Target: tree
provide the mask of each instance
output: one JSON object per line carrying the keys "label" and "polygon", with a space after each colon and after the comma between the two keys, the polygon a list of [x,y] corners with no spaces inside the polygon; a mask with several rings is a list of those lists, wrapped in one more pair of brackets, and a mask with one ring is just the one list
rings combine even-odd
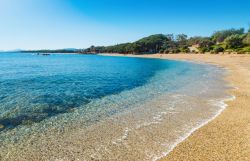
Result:
{"label": "tree", "polygon": [[178,45],[178,46],[182,47],[187,45],[187,40],[188,36],[184,34],[180,34],[176,36],[176,41]]}
{"label": "tree", "polygon": [[205,38],[200,42],[200,46],[203,47],[211,47],[213,44],[214,46],[214,44],[213,40],[212,42],[210,38]]}
{"label": "tree", "polygon": [[152,35],[141,39],[135,42],[135,43],[140,45],[140,52],[143,53],[147,53],[145,52],[151,53],[155,53],[159,52],[161,48],[165,41],[169,41],[169,39],[166,35],[160,34],[155,34],[157,35]]}
{"label": "tree", "polygon": [[243,40],[243,43],[246,45],[250,45],[250,31]]}
{"label": "tree", "polygon": [[192,46],[193,45],[199,45],[201,41],[202,41],[206,38],[198,36],[197,36],[195,37],[191,37],[188,41],[188,45]]}
{"label": "tree", "polygon": [[93,44],[90,48],[90,52],[94,52],[95,48],[95,46]]}
{"label": "tree", "polygon": [[210,48],[213,44],[214,46],[214,42],[208,37],[191,37],[188,41],[188,45],[198,45],[200,47],[206,47]]}
{"label": "tree", "polygon": [[197,45],[198,48],[201,53],[203,53],[211,51],[213,48],[211,47],[215,44],[214,43],[209,37],[192,37],[194,38],[190,38],[188,44],[191,45]]}
{"label": "tree", "polygon": [[214,42],[219,43],[224,42],[225,39],[230,36],[233,35],[239,34],[240,35],[244,34],[244,28],[239,28],[241,29],[232,29],[217,31],[211,36],[213,37],[211,37]]}
{"label": "tree", "polygon": [[167,53],[190,52],[189,49],[196,51],[198,50],[203,53],[206,52],[214,52],[216,53],[224,51],[226,49],[230,49],[233,51],[247,51],[249,50],[240,50],[244,48],[250,47],[250,28],[248,33],[244,33],[244,28],[239,29],[235,29],[223,30],[215,32],[211,37],[192,37],[188,39],[188,36],[184,34],[180,34],[175,36],[172,34],[157,34],[145,37],[137,41],[131,43],[127,43],[119,44],[111,46],[92,46],[84,50],[84,52],[89,53],[105,53],[103,52],[112,53],[129,53],[133,54],[148,53],[159,53],[157,52]]}
{"label": "tree", "polygon": [[165,35],[169,41],[174,41],[174,35],[172,34],[169,34]]}
{"label": "tree", "polygon": [[163,52],[166,53],[172,53],[170,52],[174,53],[172,52],[178,48],[178,45],[177,44],[174,40],[174,35],[172,34],[168,35],[165,36],[168,38],[168,39],[164,41],[162,47],[161,45],[161,50],[165,51]]}
{"label": "tree", "polygon": [[236,35],[232,35],[226,38],[225,41],[226,47],[229,49],[234,49],[239,48],[243,46],[242,39],[243,41],[243,35],[235,34]]}
{"label": "tree", "polygon": [[176,41],[179,42],[183,42],[187,41],[187,38],[188,36],[184,34],[178,34],[176,37]]}

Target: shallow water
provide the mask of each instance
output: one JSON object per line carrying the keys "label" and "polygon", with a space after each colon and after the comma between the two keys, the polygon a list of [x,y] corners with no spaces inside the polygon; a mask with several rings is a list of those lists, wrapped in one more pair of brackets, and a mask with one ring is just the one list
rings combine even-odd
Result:
{"label": "shallow water", "polygon": [[107,57],[92,55],[65,55],[61,54],[46,56],[39,56],[35,54],[27,54],[15,53],[9,54],[5,53],[0,55],[0,122],[2,126],[0,133],[0,154],[1,158],[12,160],[16,159],[21,160],[53,160],[57,159],[66,160],[89,160],[93,159],[106,160],[153,160],[165,154],[177,141],[203,122],[210,119],[221,110],[220,101],[228,97],[224,91],[229,88],[223,80],[224,70],[214,66],[166,60],[119,57]]}

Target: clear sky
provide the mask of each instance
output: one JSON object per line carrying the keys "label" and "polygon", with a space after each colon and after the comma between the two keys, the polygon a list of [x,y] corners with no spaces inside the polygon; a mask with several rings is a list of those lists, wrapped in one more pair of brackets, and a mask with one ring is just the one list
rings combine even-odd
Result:
{"label": "clear sky", "polygon": [[130,42],[151,34],[161,33],[165,34],[170,33],[185,33],[189,36],[201,35],[204,36],[209,36],[216,30],[231,28],[248,27],[250,22],[250,0],[0,0],[0,50],[21,49],[47,49],[70,48],[85,48],[91,45],[108,45],[126,42]]}

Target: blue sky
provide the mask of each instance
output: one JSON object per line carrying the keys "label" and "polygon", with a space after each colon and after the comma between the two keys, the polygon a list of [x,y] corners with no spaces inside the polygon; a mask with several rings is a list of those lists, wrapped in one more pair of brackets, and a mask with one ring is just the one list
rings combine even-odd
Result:
{"label": "blue sky", "polygon": [[0,50],[23,49],[47,49],[70,48],[85,48],[91,45],[108,45],[126,42],[130,42],[151,34],[161,33],[165,34],[172,33],[176,34],[181,33],[185,33],[189,36],[193,36],[197,35],[208,36],[212,34],[215,30],[225,29],[234,27],[237,28],[243,27],[248,28],[250,21],[250,0],[0,0]]}

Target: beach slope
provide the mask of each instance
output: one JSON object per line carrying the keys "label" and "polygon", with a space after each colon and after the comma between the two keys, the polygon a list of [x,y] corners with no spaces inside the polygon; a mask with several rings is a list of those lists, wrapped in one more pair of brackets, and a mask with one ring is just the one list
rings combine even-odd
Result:
{"label": "beach slope", "polygon": [[177,145],[167,156],[162,158],[161,160],[168,161],[186,161],[215,160],[246,161],[250,161],[250,55],[236,55],[220,54],[216,55],[210,54],[155,54],[151,55],[144,55],[132,56],[135,57],[158,58],[176,60],[184,60],[202,63],[209,63],[221,66],[228,70],[228,73],[225,78],[234,88],[228,92],[237,98],[233,101],[226,102],[228,106],[219,116],[194,132],[186,139]]}
{"label": "beach slope", "polygon": [[232,160],[238,161],[240,160],[245,161],[250,160],[250,55],[187,55],[182,54],[180,55],[167,55],[167,59],[187,60],[203,62],[216,64],[224,67],[229,70],[229,72],[226,78],[235,88],[229,92],[237,98],[233,101],[227,102],[228,106],[217,118],[193,133],[190,137],[181,143],[171,152],[163,160]]}
{"label": "beach slope", "polygon": [[240,160],[245,161],[250,160],[250,55],[229,55],[195,54],[172,54],[166,55],[156,54],[154,55],[145,55],[142,57],[149,57],[178,60],[186,60],[198,62],[215,64],[226,68],[229,72],[225,79],[236,88],[229,92],[237,98],[233,101],[225,102],[229,105],[218,117],[196,131],[184,141],[179,144],[164,158],[161,160],[169,161],[180,160],[184,161],[195,160],[233,160],[238,161]]}

